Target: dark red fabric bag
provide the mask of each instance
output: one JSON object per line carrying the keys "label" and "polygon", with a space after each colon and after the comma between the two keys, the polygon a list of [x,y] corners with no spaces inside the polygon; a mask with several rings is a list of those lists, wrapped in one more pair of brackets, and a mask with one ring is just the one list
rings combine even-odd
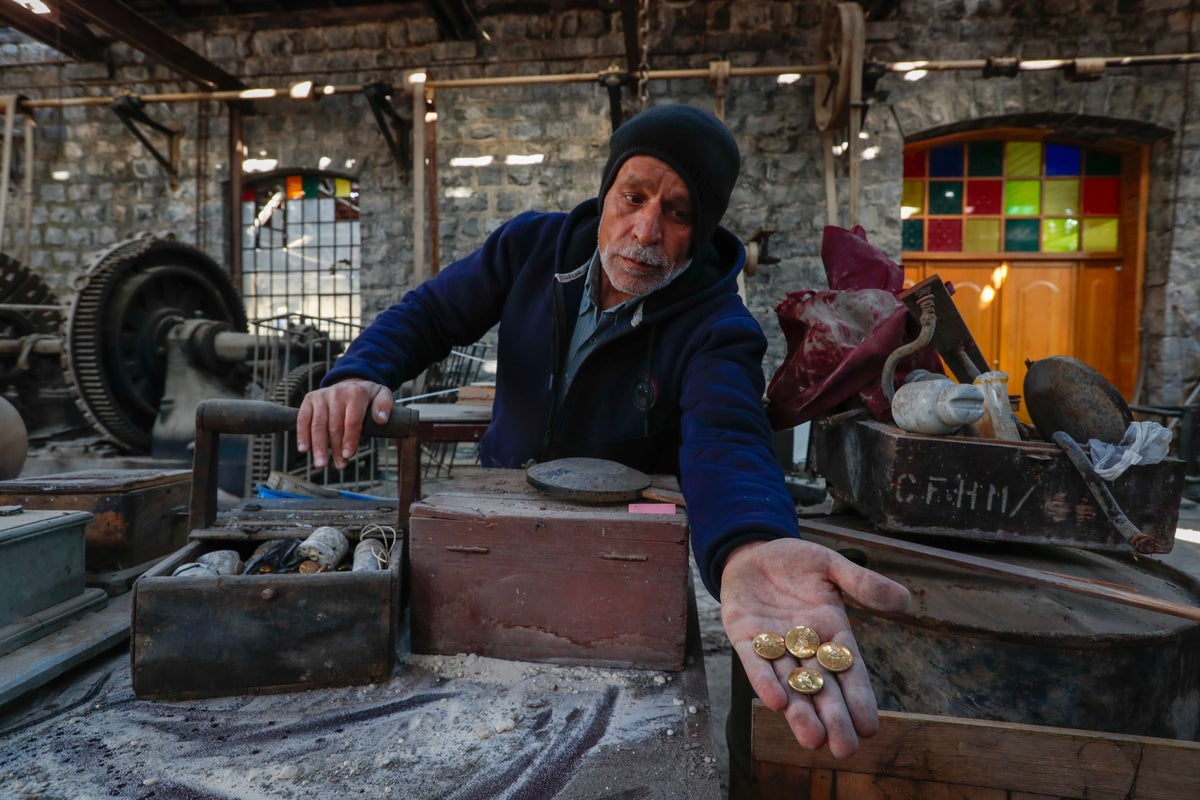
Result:
{"label": "dark red fabric bag", "polygon": [[[890,406],[880,384],[884,363],[894,350],[918,337],[919,326],[896,296],[903,290],[903,268],[867,241],[861,225],[849,230],[834,226],[825,226],[821,253],[829,289],[792,292],[774,309],[787,343],[787,355],[767,388],[768,413],[772,426],[778,430],[795,426],[821,415],[863,406],[878,420],[891,421]],[[920,368],[942,373],[941,361],[934,347],[927,347],[900,362],[895,373],[898,385],[911,370]]]}

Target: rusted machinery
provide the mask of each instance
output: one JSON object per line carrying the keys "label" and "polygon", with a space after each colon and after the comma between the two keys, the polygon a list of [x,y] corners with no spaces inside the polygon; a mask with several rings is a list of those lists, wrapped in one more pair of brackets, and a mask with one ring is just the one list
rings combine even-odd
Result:
{"label": "rusted machinery", "polygon": [[[143,234],[99,252],[75,280],[71,296],[62,304],[42,278],[9,258],[0,256],[0,393],[18,408],[33,440],[96,433],[124,453],[189,462],[196,404],[206,398],[260,396],[295,406],[313,381],[318,381],[341,345],[313,325],[286,318],[262,331],[250,332],[242,301],[225,271],[203,252],[167,236]],[[259,457],[272,457],[268,446]]]}

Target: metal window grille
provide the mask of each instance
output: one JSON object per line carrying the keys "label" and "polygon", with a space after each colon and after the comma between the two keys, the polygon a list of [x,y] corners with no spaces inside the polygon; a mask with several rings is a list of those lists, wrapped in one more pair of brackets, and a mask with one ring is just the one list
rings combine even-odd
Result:
{"label": "metal window grille", "polygon": [[261,319],[293,314],[345,324],[357,324],[360,318],[361,237],[358,184],[353,178],[335,173],[309,171],[266,173],[247,182],[242,205],[243,233],[243,293],[248,317]]}

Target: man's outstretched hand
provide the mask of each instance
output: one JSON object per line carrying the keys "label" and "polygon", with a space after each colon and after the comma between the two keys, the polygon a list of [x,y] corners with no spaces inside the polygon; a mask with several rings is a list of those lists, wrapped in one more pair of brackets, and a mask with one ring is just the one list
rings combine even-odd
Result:
{"label": "man's outstretched hand", "polygon": [[[828,745],[833,756],[843,758],[856,753],[860,739],[875,735],[879,723],[876,699],[844,609],[843,597],[865,608],[883,612],[902,612],[911,600],[906,587],[850,561],[829,548],[799,539],[780,539],[743,545],[728,557],[722,574],[721,599],[723,625],[742,663],[753,690],[767,707],[784,713],[799,744],[811,750]],[[772,661],[757,655],[751,642],[761,632],[785,633],[799,624],[813,629],[823,642],[833,641],[850,649],[854,664],[846,672],[834,673],[820,666],[815,658],[797,659],[789,653]],[[819,670],[824,678],[824,688],[810,696],[793,690],[787,683],[789,673],[799,665]]]}
{"label": "man's outstretched hand", "polygon": [[318,468],[324,467],[330,455],[336,469],[344,469],[355,453],[361,436],[364,418],[369,408],[374,419],[381,424],[387,423],[393,406],[392,391],[380,384],[360,379],[347,379],[307,394],[303,400],[298,413],[296,434],[298,451],[302,454],[311,450],[313,463]]}

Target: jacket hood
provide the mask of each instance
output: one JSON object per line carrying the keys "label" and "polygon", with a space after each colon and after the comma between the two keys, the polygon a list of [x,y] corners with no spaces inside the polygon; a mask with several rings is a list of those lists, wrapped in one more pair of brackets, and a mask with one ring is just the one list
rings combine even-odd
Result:
{"label": "jacket hood", "polygon": [[[708,242],[696,248],[690,265],[685,272],[665,287],[644,297],[644,314],[646,319],[662,314],[669,314],[703,300],[711,295],[726,292],[737,292],[737,278],[745,263],[745,247],[735,235],[723,227],[718,227]],[[596,249],[600,217],[598,211],[599,203],[595,198],[579,204],[569,214],[557,244],[558,274],[563,275],[576,270],[592,257]]]}

